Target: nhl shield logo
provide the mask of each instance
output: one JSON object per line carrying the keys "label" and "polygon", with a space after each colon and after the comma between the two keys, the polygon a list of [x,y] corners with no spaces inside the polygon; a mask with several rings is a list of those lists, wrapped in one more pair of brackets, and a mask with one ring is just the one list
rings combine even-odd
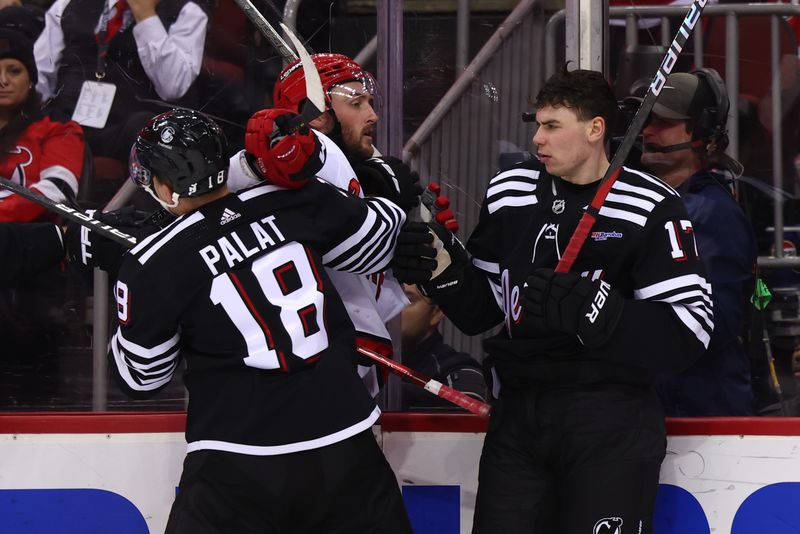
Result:
{"label": "nhl shield logo", "polygon": [[552,212],[555,214],[560,214],[564,212],[565,208],[565,200],[561,199],[557,199],[553,201],[552,208]]}

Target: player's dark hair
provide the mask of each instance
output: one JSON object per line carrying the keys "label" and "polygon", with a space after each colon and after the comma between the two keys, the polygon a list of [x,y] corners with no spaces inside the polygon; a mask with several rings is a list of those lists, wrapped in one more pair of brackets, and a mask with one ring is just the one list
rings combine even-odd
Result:
{"label": "player's dark hair", "polygon": [[559,107],[566,107],[572,109],[580,120],[589,120],[598,116],[604,118],[606,129],[606,141],[610,136],[616,122],[618,111],[617,101],[610,86],[601,73],[596,71],[580,69],[569,71],[566,63],[562,69],[549,77],[537,95],[534,105],[537,110],[546,106]]}

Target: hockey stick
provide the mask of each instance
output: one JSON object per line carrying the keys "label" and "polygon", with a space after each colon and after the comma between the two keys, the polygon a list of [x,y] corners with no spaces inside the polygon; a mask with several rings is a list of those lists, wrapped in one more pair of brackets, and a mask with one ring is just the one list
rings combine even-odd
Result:
{"label": "hockey stick", "polygon": [[56,213],[85,227],[90,228],[94,231],[103,236],[129,248],[134,246],[137,242],[136,238],[121,231],[98,220],[94,219],[82,212],[62,203],[57,203],[42,195],[4,178],[0,178],[0,186],[12,191],[21,196],[36,203],[52,212]]}
{"label": "hockey stick", "polygon": [[426,390],[464,409],[482,417],[488,417],[491,406],[413,370],[403,365],[366,348],[358,347],[358,352],[398,375],[409,379],[414,383],[421,386]]}
{"label": "hockey stick", "polygon": [[250,0],[233,0],[262,34],[279,53],[285,61],[290,62],[295,61],[298,57],[288,46],[278,33],[259,11],[255,7]]}
{"label": "hockey stick", "polygon": [[678,59],[708,0],[694,0],[676,35],[658,69],[624,137],[600,183],[599,189],[580,220],[555,270],[557,272],[569,272],[578,256],[599,214],[600,209],[619,174],[625,159],[644,125],[657,99]]}
{"label": "hockey stick", "polygon": [[281,22],[281,27],[292,42],[300,59],[304,74],[306,93],[306,102],[300,115],[294,120],[295,124],[292,127],[292,131],[296,130],[308,125],[308,123],[323,114],[326,106],[325,105],[324,93],[319,73],[313,61],[301,42],[291,30]]}
{"label": "hockey stick", "polygon": [[[272,26],[265,18],[255,7],[250,0],[234,0],[237,5],[242,9],[245,14],[261,33],[280,54],[284,60],[290,63],[297,60],[298,56],[290,49],[286,43]],[[293,42],[296,40],[291,38],[294,35],[288,27],[281,23],[281,26]],[[373,157],[380,157],[381,153],[377,148],[373,146]],[[307,84],[307,97],[309,93]],[[321,109],[325,111],[324,105]],[[275,10],[275,6],[271,6]],[[298,46],[298,50],[302,47]]]}

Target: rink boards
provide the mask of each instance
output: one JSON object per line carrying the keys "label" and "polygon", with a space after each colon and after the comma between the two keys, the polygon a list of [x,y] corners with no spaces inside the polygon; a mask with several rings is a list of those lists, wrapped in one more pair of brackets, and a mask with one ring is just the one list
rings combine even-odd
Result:
{"label": "rink boards", "polygon": [[[0,415],[0,532],[19,534],[82,534],[93,533],[138,534],[163,532],[185,455],[184,413],[136,414],[34,414]],[[669,421],[668,455],[662,467],[655,527],[656,534],[759,533],[783,534],[800,530],[800,418],[722,418]],[[477,466],[486,422],[469,415],[388,414],[374,430],[398,478],[417,534],[454,534],[469,532],[477,482]]]}

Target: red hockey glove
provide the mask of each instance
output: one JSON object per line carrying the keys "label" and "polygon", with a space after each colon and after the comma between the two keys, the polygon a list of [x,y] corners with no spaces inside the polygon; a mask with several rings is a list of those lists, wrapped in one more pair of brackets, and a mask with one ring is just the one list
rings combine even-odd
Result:
{"label": "red hockey glove", "polygon": [[[450,207],[450,202],[448,197],[441,194],[441,188],[437,182],[431,182],[422,194],[420,198],[421,205],[421,215],[424,220],[434,220],[452,232],[457,232],[459,228],[459,224],[455,217],[455,214]],[[429,214],[424,214],[426,209]]]}
{"label": "red hockey glove", "polygon": [[300,188],[322,168],[323,161],[320,156],[321,144],[314,133],[307,126],[292,132],[297,114],[285,109],[274,108],[257,111],[248,121],[245,136],[245,149],[255,163],[255,169],[266,181],[286,188]]}
{"label": "red hockey glove", "polygon": [[367,159],[353,165],[354,170],[361,184],[366,196],[381,197],[386,198],[398,205],[407,213],[419,204],[419,198],[423,188],[419,184],[419,175],[399,159],[391,156],[381,156]]}
{"label": "red hockey glove", "polygon": [[577,336],[582,345],[592,348],[600,347],[608,341],[617,325],[623,310],[624,298],[607,283],[601,280],[592,281],[575,273],[557,273],[550,269],[536,269],[528,279],[524,289],[522,302],[524,318],[535,331],[556,331]]}

